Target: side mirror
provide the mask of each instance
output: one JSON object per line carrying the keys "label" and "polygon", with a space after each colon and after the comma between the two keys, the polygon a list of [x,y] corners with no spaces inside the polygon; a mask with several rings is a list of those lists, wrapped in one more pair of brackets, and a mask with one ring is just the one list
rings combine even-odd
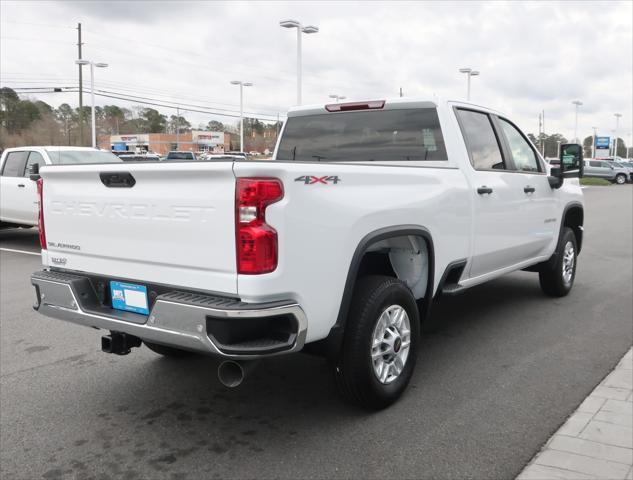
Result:
{"label": "side mirror", "polygon": [[29,171],[29,176],[30,180],[35,181],[39,180],[41,178],[39,174],[39,163],[35,163],[30,166]]}
{"label": "side mirror", "polygon": [[560,151],[560,170],[561,178],[581,178],[583,175],[584,166],[583,155],[583,149],[581,145],[577,144],[562,144]]}

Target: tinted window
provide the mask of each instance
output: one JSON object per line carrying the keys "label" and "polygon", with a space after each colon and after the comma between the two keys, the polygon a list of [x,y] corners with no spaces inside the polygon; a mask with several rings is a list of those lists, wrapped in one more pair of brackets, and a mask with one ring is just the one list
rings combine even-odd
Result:
{"label": "tinted window", "polygon": [[170,152],[167,156],[167,160],[195,160],[195,155],[191,152]]}
{"label": "tinted window", "polygon": [[458,115],[466,142],[470,158],[471,163],[475,169],[479,170],[496,169],[505,169],[505,167],[498,142],[488,115],[483,113],[466,110],[458,110]]}
{"label": "tinted window", "polygon": [[41,166],[45,165],[45,162],[43,158],[40,153],[34,151],[29,154],[24,173],[24,176],[27,177],[30,175],[30,169],[32,165],[37,164]]}
{"label": "tinted window", "polygon": [[3,176],[12,177],[19,177],[23,176],[26,162],[27,158],[29,152],[25,151],[20,151],[18,152],[12,152],[8,153],[5,161],[2,173]]}
{"label": "tinted window", "polygon": [[507,141],[512,157],[515,168],[520,171],[532,172],[536,172],[540,171],[539,167],[539,163],[533,150],[526,139],[522,135],[517,128],[508,122],[502,119],[498,119]]}
{"label": "tinted window", "polygon": [[46,150],[53,164],[86,164],[109,163],[121,163],[122,161],[115,155],[109,152],[96,150]]}
{"label": "tinted window", "polygon": [[311,161],[382,161],[447,160],[444,142],[436,110],[432,108],[419,108],[349,112],[302,116],[289,118],[281,139],[277,159],[282,160]]}
{"label": "tinted window", "polygon": [[590,161],[590,166],[593,167],[601,167],[602,165],[602,163],[598,161]]}

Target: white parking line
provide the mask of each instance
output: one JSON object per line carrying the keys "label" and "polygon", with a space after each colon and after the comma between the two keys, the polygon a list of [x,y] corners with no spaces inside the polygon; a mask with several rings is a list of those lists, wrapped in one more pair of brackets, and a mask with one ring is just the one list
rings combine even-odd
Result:
{"label": "white parking line", "polygon": [[32,255],[40,256],[41,254],[39,253],[21,250],[6,248],[4,248],[0,247],[0,251],[4,251]]}

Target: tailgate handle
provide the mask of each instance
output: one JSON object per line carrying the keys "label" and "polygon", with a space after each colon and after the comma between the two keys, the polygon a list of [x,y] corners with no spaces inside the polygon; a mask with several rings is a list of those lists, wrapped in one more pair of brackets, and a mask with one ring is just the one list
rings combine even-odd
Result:
{"label": "tailgate handle", "polygon": [[98,175],[100,175],[101,182],[107,187],[112,188],[130,188],[134,186],[136,182],[133,176],[128,172],[102,172]]}

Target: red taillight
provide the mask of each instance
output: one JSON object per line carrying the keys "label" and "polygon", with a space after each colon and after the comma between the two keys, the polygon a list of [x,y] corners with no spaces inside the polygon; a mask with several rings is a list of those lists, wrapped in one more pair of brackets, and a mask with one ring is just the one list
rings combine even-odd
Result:
{"label": "red taillight", "polygon": [[324,107],[329,112],[350,111],[357,110],[378,109],[382,109],[385,104],[385,100],[375,100],[377,101],[359,102],[343,103],[329,104]]}
{"label": "red taillight", "polygon": [[44,219],[43,193],[43,179],[39,178],[37,181],[37,189],[39,201],[38,225],[39,233],[39,238],[41,249],[46,249],[46,239]]}
{"label": "red taillight", "polygon": [[236,186],[236,235],[237,271],[241,274],[260,274],[272,272],[276,269],[278,258],[277,231],[267,224],[265,220],[265,211],[267,206],[283,198],[283,187],[280,180],[272,178],[238,178]]}

